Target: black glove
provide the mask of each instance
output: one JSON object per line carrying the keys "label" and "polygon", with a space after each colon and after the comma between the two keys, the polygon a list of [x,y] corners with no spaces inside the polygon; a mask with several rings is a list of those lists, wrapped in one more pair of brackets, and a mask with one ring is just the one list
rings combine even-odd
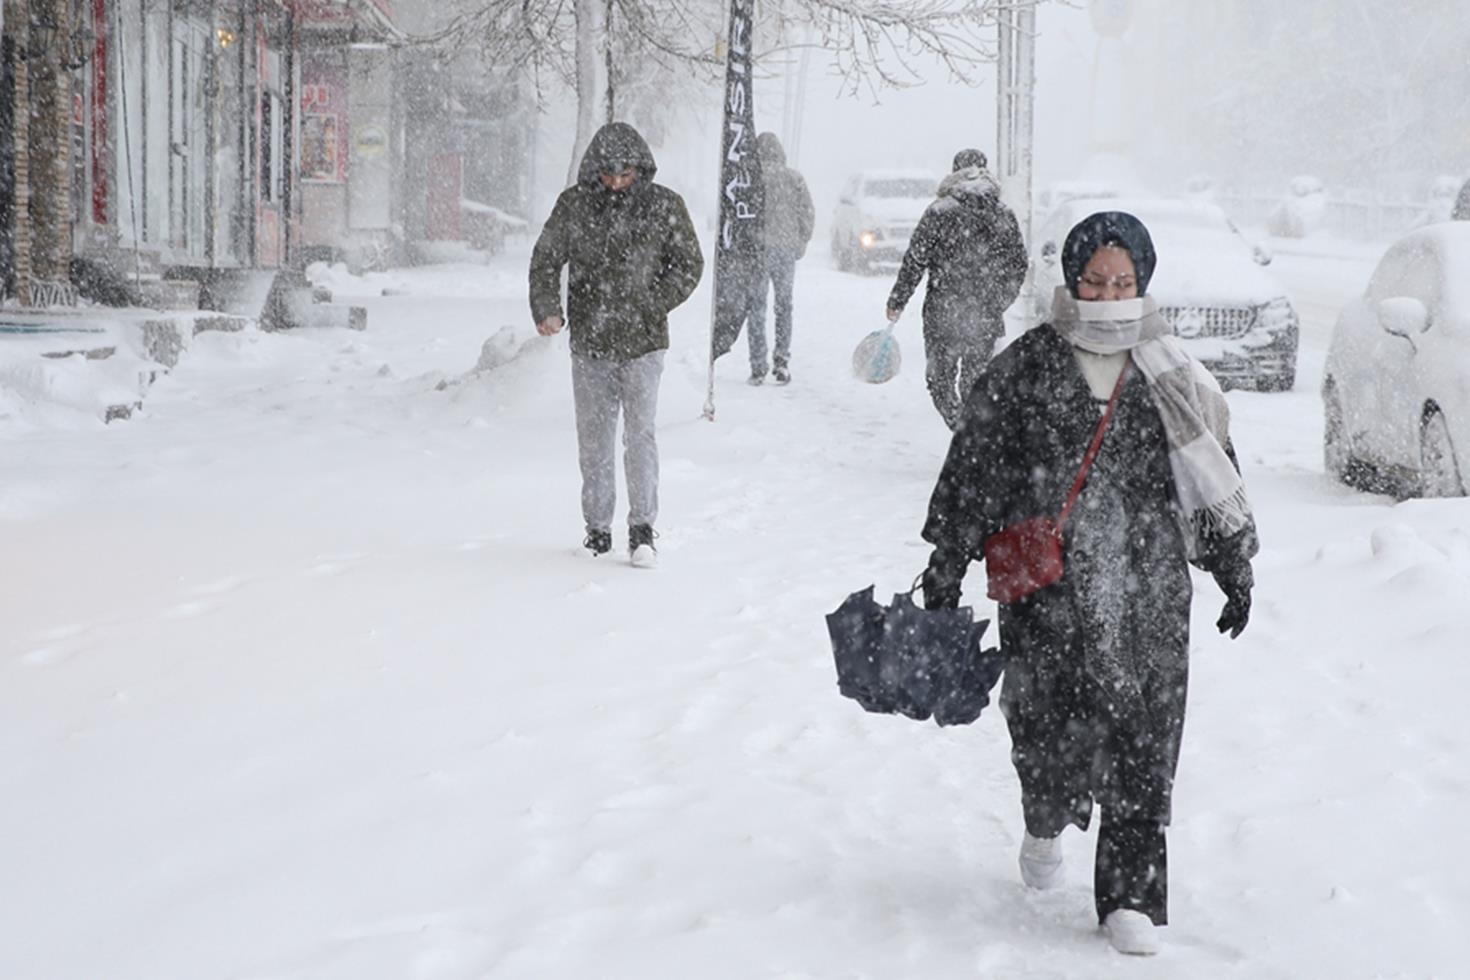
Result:
{"label": "black glove", "polygon": [[966,562],[958,561],[936,548],[922,577],[925,609],[930,610],[958,608]]}
{"label": "black glove", "polygon": [[1214,576],[1227,600],[1216,626],[1222,634],[1229,633],[1232,639],[1237,638],[1245,628],[1249,620],[1253,579],[1249,564],[1217,571]]}

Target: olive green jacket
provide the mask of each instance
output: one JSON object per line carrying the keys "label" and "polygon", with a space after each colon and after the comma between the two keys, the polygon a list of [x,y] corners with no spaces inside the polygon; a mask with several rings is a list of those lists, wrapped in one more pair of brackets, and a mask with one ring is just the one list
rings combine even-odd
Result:
{"label": "olive green jacket", "polygon": [[[615,122],[599,129],[582,160],[578,182],[561,194],[533,250],[529,272],[529,298],[533,320],[538,323],[551,316],[565,316],[573,352],[586,356],[627,360],[669,347],[668,313],[687,299],[699,282],[704,264],[694,227],[681,196],[652,180],[657,168],[647,144],[630,125]],[[628,166],[638,171],[634,184],[623,192],[610,191],[600,181],[602,171],[618,172]],[[562,307],[561,269],[568,267],[566,309]]]}

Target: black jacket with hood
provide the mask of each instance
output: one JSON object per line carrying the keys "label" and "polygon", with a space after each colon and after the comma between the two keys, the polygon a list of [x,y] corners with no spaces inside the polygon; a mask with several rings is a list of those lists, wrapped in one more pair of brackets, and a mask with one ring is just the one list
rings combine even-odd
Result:
{"label": "black jacket with hood", "polygon": [[814,206],[807,184],[799,172],[786,165],[786,154],[775,133],[763,133],[756,139],[765,187],[765,243],[768,249],[799,258],[803,255],[812,237],[815,218]]}
{"label": "black jacket with hood", "polygon": [[[529,274],[529,298],[533,320],[538,323],[551,316],[564,315],[569,328],[571,351],[584,356],[629,360],[669,347],[668,313],[689,298],[702,276],[703,259],[694,227],[681,196],[653,180],[657,169],[651,150],[634,128],[622,122],[602,126],[592,139],[580,165],[578,182],[561,194],[532,252]],[[611,191],[599,179],[603,171],[618,172],[630,166],[637,170],[637,180],[625,191]],[[564,314],[561,299],[561,267],[568,266],[567,302]]]}
{"label": "black jacket with hood", "polygon": [[903,310],[927,271],[929,279],[923,310],[926,330],[944,332],[1003,331],[1001,316],[1018,295],[1029,264],[1016,216],[999,200],[999,188],[991,174],[979,167],[965,167],[950,174],[941,183],[937,200],[928,207],[915,228],[888,301],[889,308]]}

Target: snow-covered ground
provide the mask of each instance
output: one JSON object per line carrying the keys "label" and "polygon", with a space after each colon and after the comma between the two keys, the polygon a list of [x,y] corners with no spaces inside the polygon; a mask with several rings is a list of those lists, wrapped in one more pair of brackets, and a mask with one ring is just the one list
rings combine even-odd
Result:
{"label": "snow-covered ground", "polygon": [[1264,538],[1253,623],[1233,644],[1211,628],[1222,599],[1207,578],[1198,580],[1191,701],[1171,843],[1172,918],[1164,956],[1141,962],[1115,956],[1095,929],[1090,894],[1092,836],[1069,832],[1067,887],[1029,895],[1015,872],[1022,822],[1003,722],[993,710],[962,730],[869,715],[837,695],[822,614],[873,581],[884,594],[906,587],[927,558],[916,532],[948,439],[924,392],[916,307],[898,327],[908,365],[891,385],[865,388],[848,375],[851,347],[880,321],[888,281],[837,274],[816,255],[800,268],[793,385],[747,388],[744,344],[719,364],[718,421],[703,422],[706,290],[679,311],[662,392],[661,568],[635,571],[618,554],[595,560],[583,554],[566,338],[531,340],[507,366],[475,375],[481,344],[505,324],[528,341],[523,252],[488,267],[444,267],[332,281],[372,311],[369,332],[206,335],[126,425],[0,429],[0,623],[0,976],[10,980],[458,980],[462,978],[1449,978],[1467,975],[1470,857],[1460,823],[1469,801],[1470,500],[1394,502],[1345,490],[1322,475],[1317,387],[1332,316],[1372,269],[1372,256],[1280,254],[1276,267],[1305,314],[1301,380],[1287,395],[1232,394],[1236,434]]}

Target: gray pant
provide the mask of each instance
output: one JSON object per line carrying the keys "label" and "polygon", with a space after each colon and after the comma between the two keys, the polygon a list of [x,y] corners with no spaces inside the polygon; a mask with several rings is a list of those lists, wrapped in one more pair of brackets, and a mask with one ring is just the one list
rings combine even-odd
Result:
{"label": "gray pant", "polygon": [[748,309],[747,338],[752,374],[763,376],[768,372],[767,357],[766,321],[768,284],[774,295],[775,323],[775,345],[773,363],[777,368],[789,366],[792,332],[794,272],[797,259],[795,253],[768,247],[766,254],[766,267],[757,288],[752,294]]}
{"label": "gray pant", "polygon": [[610,531],[616,504],[615,453],[619,408],[624,418],[624,466],[629,499],[629,526],[654,523],[657,517],[659,465],[655,431],[658,389],[666,352],[658,351],[628,361],[572,355],[573,388],[582,480],[582,508],[588,530]]}

